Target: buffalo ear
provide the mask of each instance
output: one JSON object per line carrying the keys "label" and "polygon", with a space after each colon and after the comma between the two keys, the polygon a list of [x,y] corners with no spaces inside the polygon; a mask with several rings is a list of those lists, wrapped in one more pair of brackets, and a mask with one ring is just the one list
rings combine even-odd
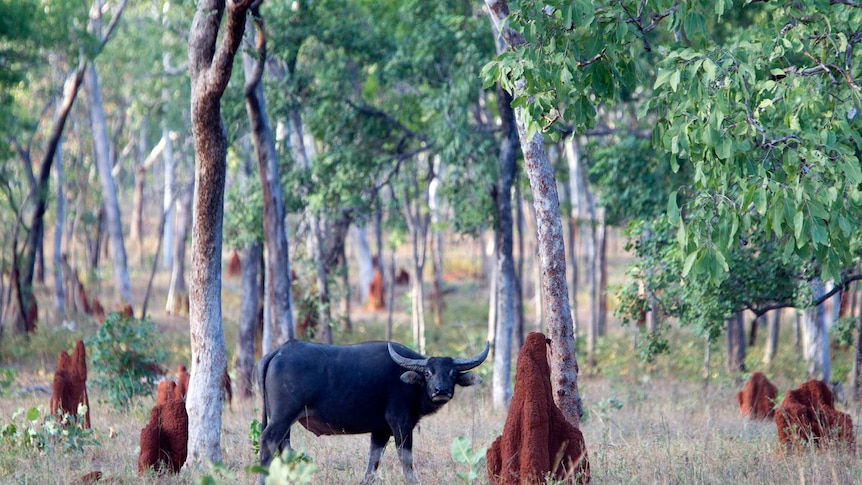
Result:
{"label": "buffalo ear", "polygon": [[482,383],[482,379],[478,375],[473,372],[464,372],[458,374],[456,384],[466,387]]}
{"label": "buffalo ear", "polygon": [[417,384],[422,382],[422,376],[418,372],[412,371],[408,371],[403,373],[400,377],[401,381],[408,384]]}

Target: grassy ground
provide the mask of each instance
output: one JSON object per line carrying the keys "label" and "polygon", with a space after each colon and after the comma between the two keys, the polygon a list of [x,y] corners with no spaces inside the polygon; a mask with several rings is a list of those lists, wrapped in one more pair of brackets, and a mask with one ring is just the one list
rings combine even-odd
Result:
{"label": "grassy ground", "polygon": [[[686,484],[765,483],[836,484],[862,483],[862,463],[853,455],[825,452],[786,455],[778,452],[775,422],[752,422],[739,418],[736,397],[747,375],[727,375],[722,368],[722,345],[714,344],[708,382],[702,379],[704,343],[682,328],[669,334],[673,352],[648,365],[636,360],[630,329],[622,329],[611,323],[608,337],[600,340],[596,369],[587,369],[582,357],[579,383],[587,414],[581,426],[587,445],[594,484]],[[186,470],[171,478],[137,474],[138,438],[153,405],[153,396],[135,400],[129,409],[120,412],[105,404],[101,389],[90,387],[93,436],[99,443],[63,449],[69,438],[51,439],[43,450],[28,449],[19,441],[0,436],[0,484],[68,484],[88,471],[101,470],[107,483],[154,484],[192,483],[207,473],[226,483],[254,483],[246,468],[256,462],[249,438],[250,423],[260,417],[258,400],[235,400],[223,413],[222,445],[224,466],[216,470]],[[458,435],[470,438],[474,450],[484,450],[502,430],[505,412],[492,409],[490,395],[490,364],[478,369],[486,384],[458,390],[456,398],[439,413],[423,420],[415,435],[414,454],[419,480],[425,484],[463,483],[459,475],[468,472],[470,467],[451,458],[450,447]],[[74,340],[93,333],[95,325],[82,319],[72,332],[46,320],[29,340],[6,334],[0,347],[3,368],[14,368],[14,379],[0,398],[0,431],[30,425],[22,415],[13,417],[18,409],[47,408],[49,395],[39,392],[16,392],[31,385],[50,386],[59,351],[72,349]],[[428,347],[432,353],[469,353],[479,350],[486,327],[486,290],[465,276],[451,282],[442,326],[428,328]],[[293,427],[293,443],[307,452],[317,470],[313,476],[314,484],[357,483],[366,465],[368,436],[315,437],[297,425]],[[181,318],[163,316],[159,306],[164,300],[165,276],[159,276],[150,305],[161,344],[171,352],[165,368],[188,363],[187,322]],[[785,325],[777,361],[767,370],[759,365],[764,331],[758,346],[749,350],[749,369],[765,371],[782,392],[805,380],[804,369]],[[336,336],[341,342],[382,338],[386,314],[371,314],[355,309],[353,334]],[[223,292],[224,322],[228,352],[233,353],[239,297],[239,281],[226,279]],[[382,484],[404,482],[392,445],[383,457],[380,474]],[[396,340],[409,341],[409,300],[399,296],[395,329]],[[837,350],[834,359],[837,378],[844,378],[850,351]],[[476,483],[487,483],[484,467],[480,462]],[[839,407],[859,422],[859,410]],[[34,433],[45,433],[38,420]],[[39,296],[50,302],[47,288]]]}

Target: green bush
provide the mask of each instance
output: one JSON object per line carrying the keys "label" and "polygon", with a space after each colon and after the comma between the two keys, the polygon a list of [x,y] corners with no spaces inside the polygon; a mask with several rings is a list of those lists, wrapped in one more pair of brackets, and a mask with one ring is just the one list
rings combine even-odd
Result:
{"label": "green bush", "polygon": [[84,429],[81,424],[87,411],[86,406],[80,405],[78,409],[78,419],[73,419],[68,415],[64,415],[61,420],[39,408],[33,407],[26,411],[19,409],[13,414],[11,422],[0,427],[0,439],[12,448],[28,451],[44,451],[58,446],[63,453],[75,452],[79,453],[83,451],[84,446],[102,446],[94,437],[92,429]]}
{"label": "green bush", "polygon": [[103,390],[107,401],[116,408],[125,409],[134,396],[152,393],[154,384],[158,377],[158,363],[166,358],[167,353],[154,337],[155,327],[149,317],[141,320],[114,312],[108,315],[96,333],[85,341],[93,373],[92,382]]}

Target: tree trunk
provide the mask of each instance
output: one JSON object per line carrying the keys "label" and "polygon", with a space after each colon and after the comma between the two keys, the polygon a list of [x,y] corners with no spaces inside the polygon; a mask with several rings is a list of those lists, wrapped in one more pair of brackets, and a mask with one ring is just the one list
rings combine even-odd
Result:
{"label": "tree trunk", "polygon": [[[826,310],[825,305],[821,304],[813,308],[805,309],[802,324],[802,348],[809,378],[815,378],[829,383],[831,378],[831,362],[829,352],[829,346],[828,329],[826,323]],[[821,280],[818,278],[810,283],[812,294],[812,299],[817,302],[825,293],[825,289]]]}
{"label": "tree trunk", "polygon": [[511,103],[512,97],[498,85],[498,109],[500,113],[503,135],[500,146],[500,162],[497,183],[495,189],[496,227],[497,283],[497,331],[495,337],[494,368],[492,393],[494,408],[501,409],[507,407],[511,396],[512,335],[515,317],[515,276],[513,254],[513,244],[512,187],[517,167],[518,134]]}
{"label": "tree trunk", "polygon": [[425,316],[424,303],[425,299],[424,290],[424,267],[426,259],[426,246],[428,228],[430,221],[430,216],[427,209],[428,201],[428,192],[420,190],[419,183],[419,165],[425,165],[428,161],[420,154],[417,163],[413,165],[410,179],[404,189],[404,195],[403,208],[412,240],[413,266],[411,314],[412,318],[413,341],[421,354],[426,354],[425,341]]}
{"label": "tree trunk", "polygon": [[[518,133],[533,196],[533,204],[536,212],[538,239],[542,270],[542,283],[547,309],[547,332],[551,340],[551,380],[555,402],[569,423],[578,428],[583,410],[577,379],[578,369],[566,277],[565,251],[563,239],[559,202],[554,174],[543,146],[543,138],[539,132],[528,138],[527,129],[520,107],[515,112]],[[509,14],[506,0],[486,0],[492,23],[512,50],[525,43],[524,38],[503,23]],[[516,82],[516,89],[522,90],[525,82],[521,79]]]}
{"label": "tree trunk", "polygon": [[341,274],[342,278],[342,285],[343,289],[342,294],[342,306],[343,314],[341,318],[341,323],[340,328],[342,333],[345,334],[352,332],[351,309],[351,296],[352,292],[350,287],[349,272],[349,266],[346,251],[346,245],[343,244],[340,246],[341,252],[340,260],[342,264],[342,270]]}
{"label": "tree trunk", "polygon": [[263,90],[262,77],[266,60],[266,34],[263,21],[255,7],[252,17],[257,28],[255,38],[256,59],[249,52],[243,51],[243,63],[246,81],[244,91],[247,111],[251,125],[258,165],[264,208],[264,243],[266,247],[266,277],[269,284],[267,289],[273,320],[279,331],[278,340],[275,344],[279,345],[295,335],[291,286],[289,250],[285,217],[286,213],[279,176],[278,157],[273,134],[267,116]]}
{"label": "tree trunk", "polygon": [[857,332],[854,349],[854,356],[852,366],[852,375],[853,398],[857,405],[862,401],[862,313],[861,311],[857,321]]}
{"label": "tree trunk", "polygon": [[134,187],[133,206],[131,216],[129,238],[136,247],[138,259],[138,265],[143,267],[143,215],[144,193],[146,178],[146,172],[144,168],[144,161],[146,158],[146,136],[147,120],[145,117],[141,122],[137,136],[138,140],[136,144],[137,146],[136,164],[134,168]]}
{"label": "tree trunk", "polygon": [[185,278],[186,256],[186,244],[191,227],[192,203],[194,188],[193,184],[189,184],[182,191],[180,198],[180,203],[177,208],[176,219],[178,231],[175,238],[174,247],[166,250],[172,250],[174,253],[170,284],[166,301],[165,313],[176,315],[187,315],[189,311],[188,304],[188,290]]}
{"label": "tree trunk", "polygon": [[515,182],[516,217],[518,249],[517,269],[515,283],[515,330],[514,334],[515,348],[519,350],[522,346],[525,340],[524,317],[523,291],[524,277],[524,228],[523,201],[520,189],[520,184]]}
{"label": "tree trunk", "polygon": [[602,336],[606,335],[607,329],[607,260],[606,256],[607,250],[607,227],[605,223],[605,207],[598,207],[597,212],[596,241],[597,253],[596,262],[597,282],[596,297],[598,301],[597,306],[597,335]]}
{"label": "tree trunk", "polygon": [[[500,279],[498,276],[499,266],[496,264],[489,268],[490,273],[488,276],[489,286],[488,325],[488,331],[487,340],[492,343],[493,350],[494,355],[496,352],[496,338],[499,326],[498,310],[499,308],[498,301],[500,294],[498,290]],[[497,255],[498,249],[495,239],[492,243],[494,247],[493,255],[495,263],[499,259]]]}
{"label": "tree trunk", "polygon": [[260,313],[260,305],[262,290],[260,282],[259,271],[263,254],[263,244],[259,242],[253,242],[243,252],[241,260],[241,300],[235,362],[237,394],[243,398],[251,398],[253,394],[254,384],[252,377],[255,363],[255,341]]}
{"label": "tree trunk", "polygon": [[433,177],[429,184],[429,209],[431,225],[431,242],[432,258],[433,280],[433,317],[435,326],[439,327],[441,324],[441,317],[443,306],[443,285],[442,281],[443,265],[442,232],[440,228],[440,210],[438,196],[438,191],[441,184],[443,169],[439,155],[435,155],[433,165]]}
{"label": "tree trunk", "polygon": [[171,249],[174,247],[175,229],[175,197],[174,193],[176,184],[175,175],[175,170],[176,162],[173,153],[173,146],[170,132],[165,125],[162,136],[166,143],[162,155],[164,163],[164,178],[163,211],[165,219],[164,229],[162,235],[162,247],[166,249],[163,251],[162,264],[162,268],[172,268],[174,253]]}
{"label": "tree trunk", "polygon": [[728,372],[745,372],[745,343],[744,318],[742,312],[738,312],[726,320],[727,326],[726,336],[727,342],[726,368]]}
{"label": "tree trunk", "polygon": [[772,311],[771,318],[769,318],[768,323],[767,336],[764,349],[763,363],[765,366],[769,366],[775,357],[778,345],[779,339],[780,322],[782,310],[780,308]]}
{"label": "tree trunk", "polygon": [[[363,224],[353,224],[350,231],[353,236],[354,246],[354,252],[357,264],[358,272],[360,302],[367,305],[369,298],[369,286],[373,278],[375,264],[374,260],[381,262],[383,261],[376,257],[372,258],[368,237],[367,227]],[[382,264],[380,268],[382,272]]]}
{"label": "tree trunk", "polygon": [[87,101],[90,114],[95,156],[101,184],[103,203],[105,209],[107,230],[111,245],[114,281],[120,305],[131,305],[132,301],[130,278],[128,270],[121,216],[118,199],[116,184],[112,175],[112,168],[107,129],[97,71],[93,65],[87,65],[84,82],[87,95]]}
{"label": "tree trunk", "polygon": [[63,247],[62,249],[63,233],[63,226],[65,222],[65,208],[64,175],[61,144],[60,140],[56,152],[55,169],[54,173],[56,182],[57,192],[55,207],[56,212],[54,230],[53,253],[54,285],[54,307],[59,321],[65,322],[66,314],[66,295],[64,289],[64,274],[62,261]]}
{"label": "tree trunk", "polygon": [[[308,230],[308,236],[307,245],[314,264],[317,285],[319,338],[323,343],[333,343],[329,305],[329,293],[327,267],[324,258],[322,230],[322,222],[320,216],[312,208],[307,207],[305,213],[305,219]],[[311,162],[315,155],[315,148],[312,139],[306,140],[301,115],[298,110],[292,110],[290,114],[291,122],[291,149],[295,160],[299,160],[304,171],[311,172]]]}
{"label": "tree trunk", "polygon": [[252,0],[228,2],[227,26],[219,37],[219,29],[225,9],[225,0],[199,0],[189,35],[189,66],[191,82],[191,115],[196,157],[190,296],[191,378],[186,404],[189,419],[188,436],[188,466],[199,466],[206,462],[222,462],[220,446],[221,414],[224,399],[222,382],[226,367],[225,343],[222,325],[221,286],[222,238],[227,141],[220,108],[220,101],[230,78],[234,58],[242,38],[247,10]]}

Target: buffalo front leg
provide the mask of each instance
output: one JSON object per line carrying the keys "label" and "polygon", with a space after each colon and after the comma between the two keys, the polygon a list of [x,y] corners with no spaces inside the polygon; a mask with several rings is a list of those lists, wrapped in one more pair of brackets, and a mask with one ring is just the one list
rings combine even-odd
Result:
{"label": "buffalo front leg", "polygon": [[413,463],[412,452],[412,433],[405,436],[395,435],[398,456],[401,463],[406,483],[413,485],[419,483],[415,475],[415,471]]}
{"label": "buffalo front leg", "polygon": [[369,485],[373,483],[376,477],[376,472],[379,466],[380,460],[390,436],[388,433],[372,433],[370,441],[369,460],[365,471],[359,485]]}

